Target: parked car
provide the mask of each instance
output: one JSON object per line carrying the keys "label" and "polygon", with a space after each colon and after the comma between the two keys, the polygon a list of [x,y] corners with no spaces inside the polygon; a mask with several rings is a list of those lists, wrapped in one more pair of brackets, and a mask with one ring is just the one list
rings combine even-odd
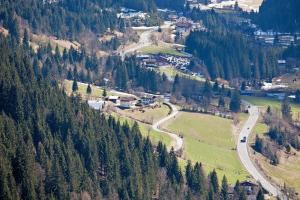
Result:
{"label": "parked car", "polygon": [[241,140],[240,142],[243,143],[247,142],[246,141],[246,136],[244,136]]}

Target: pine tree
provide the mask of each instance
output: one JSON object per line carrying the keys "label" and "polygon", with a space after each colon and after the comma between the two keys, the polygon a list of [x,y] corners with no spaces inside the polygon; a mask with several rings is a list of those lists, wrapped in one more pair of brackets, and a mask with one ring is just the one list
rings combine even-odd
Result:
{"label": "pine tree", "polygon": [[264,200],[264,195],[262,189],[260,189],[256,197],[256,200]]}
{"label": "pine tree", "polygon": [[240,190],[240,184],[239,180],[237,180],[234,187],[234,190],[236,194],[239,194]]}
{"label": "pine tree", "polygon": [[295,94],[295,98],[296,96],[295,101],[295,102],[300,104],[300,90],[297,90]]}
{"label": "pine tree", "polygon": [[107,95],[106,87],[105,89],[104,87],[102,94],[103,97],[106,97]]}
{"label": "pine tree", "polygon": [[212,186],[213,191],[214,193],[218,193],[219,191],[219,186],[217,174],[215,170],[215,168],[210,174],[209,179],[210,177],[210,183]]}
{"label": "pine tree", "polygon": [[92,89],[90,85],[91,84],[88,84],[86,92],[87,94],[91,94],[92,93]]}
{"label": "pine tree", "polygon": [[282,117],[287,120],[289,121],[292,120],[292,116],[290,103],[287,97],[286,96],[281,105],[281,107]]}
{"label": "pine tree", "polygon": [[244,189],[241,189],[240,193],[239,191],[239,200],[247,200],[246,194]]}
{"label": "pine tree", "polygon": [[228,192],[228,184],[226,176],[224,174],[222,181],[221,194],[220,192],[221,196],[221,199],[223,200],[227,200],[229,199]]}
{"label": "pine tree", "polygon": [[234,112],[236,112],[240,111],[241,102],[240,95],[238,90],[234,90],[232,95],[231,97],[230,106],[230,110]]}
{"label": "pine tree", "polygon": [[29,47],[29,36],[28,31],[26,28],[24,31],[23,42],[23,44],[26,49]]}
{"label": "pine tree", "polygon": [[243,81],[241,87],[242,92],[243,91],[246,90],[246,83],[247,82]]}
{"label": "pine tree", "polygon": [[203,96],[209,99],[212,97],[212,89],[210,81],[207,79],[206,79],[203,90]]}
{"label": "pine tree", "polygon": [[176,93],[177,92],[179,88],[178,88],[180,84],[179,76],[177,73],[174,79],[172,90],[172,93]]}
{"label": "pine tree", "polygon": [[220,91],[219,90],[219,84],[217,80],[215,80],[213,87],[213,91],[216,92]]}
{"label": "pine tree", "polygon": [[219,97],[218,106],[221,107],[225,107],[225,101],[223,96],[221,96]]}
{"label": "pine tree", "polygon": [[72,86],[72,91],[75,92],[79,89],[78,88],[77,80],[78,79],[74,78]]}
{"label": "pine tree", "polygon": [[266,113],[267,112],[269,114],[271,114],[271,107],[269,106],[268,105]]}

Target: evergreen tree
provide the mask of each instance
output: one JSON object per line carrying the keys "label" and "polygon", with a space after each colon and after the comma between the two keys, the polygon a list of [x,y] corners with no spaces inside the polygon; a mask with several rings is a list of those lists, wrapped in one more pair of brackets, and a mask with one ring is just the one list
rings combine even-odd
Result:
{"label": "evergreen tree", "polygon": [[178,91],[180,83],[179,76],[177,73],[174,79],[172,90],[173,93],[176,93]]}
{"label": "evergreen tree", "polygon": [[79,89],[78,88],[77,80],[78,79],[74,78],[72,86],[72,91],[75,92]]}
{"label": "evergreen tree", "polygon": [[247,200],[247,197],[245,192],[244,189],[241,189],[240,193],[239,191],[239,195],[238,199],[241,200]]}
{"label": "evergreen tree", "polygon": [[256,197],[256,200],[264,200],[264,195],[262,189],[260,189]]}
{"label": "evergreen tree", "polygon": [[271,107],[269,106],[268,105],[266,113],[267,112],[269,114],[271,114]]}
{"label": "evergreen tree", "polygon": [[217,194],[218,192],[219,194],[219,186],[217,174],[215,170],[215,168],[210,174],[210,183],[212,186],[213,192]]}
{"label": "evergreen tree", "polygon": [[212,97],[212,89],[210,81],[207,79],[206,79],[203,90],[203,96],[209,99]]}
{"label": "evergreen tree", "polygon": [[91,94],[92,93],[92,89],[90,85],[91,84],[88,84],[86,92],[87,94]]}
{"label": "evergreen tree", "polygon": [[239,91],[238,90],[234,90],[232,95],[231,98],[230,105],[230,109],[232,112],[236,112],[240,111],[241,102],[240,95]]}
{"label": "evergreen tree", "polygon": [[216,92],[220,91],[219,90],[219,84],[217,80],[215,80],[213,87],[213,91]]}
{"label": "evergreen tree", "polygon": [[221,197],[222,200],[227,200],[229,199],[228,192],[228,184],[226,176],[224,175],[222,180],[221,193],[220,191]]}
{"label": "evergreen tree", "polygon": [[243,81],[241,86],[241,90],[244,91],[246,90],[246,83],[247,82]]}
{"label": "evergreen tree", "polygon": [[106,97],[107,95],[106,87],[105,89],[104,87],[102,94],[103,97]]}
{"label": "evergreen tree", "polygon": [[24,48],[28,48],[29,46],[29,36],[27,28],[26,30],[25,28],[23,38],[23,42]]}
{"label": "evergreen tree", "polygon": [[281,107],[282,117],[287,120],[289,121],[292,120],[292,116],[290,103],[287,97],[286,96],[281,105]]}
{"label": "evergreen tree", "polygon": [[300,90],[297,90],[295,94],[295,98],[296,96],[295,101],[295,102],[300,104]]}
{"label": "evergreen tree", "polygon": [[218,106],[221,107],[225,107],[225,101],[223,96],[220,96],[218,102]]}

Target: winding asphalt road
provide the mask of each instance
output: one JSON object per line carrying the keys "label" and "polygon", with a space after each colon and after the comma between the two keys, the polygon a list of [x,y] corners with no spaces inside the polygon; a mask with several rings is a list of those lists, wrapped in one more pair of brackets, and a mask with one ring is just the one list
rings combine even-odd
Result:
{"label": "winding asphalt road", "polygon": [[173,133],[165,131],[160,129],[160,125],[173,118],[178,114],[178,109],[172,104],[168,102],[164,102],[170,106],[172,111],[171,114],[162,119],[158,121],[152,125],[153,130],[160,132],[161,132],[170,136],[175,142],[174,146],[173,147],[175,152],[180,150],[182,148],[183,144],[183,139],[177,135]]}
{"label": "winding asphalt road", "polygon": [[255,180],[259,182],[265,190],[269,192],[271,195],[279,197],[280,199],[284,199],[286,198],[282,198],[282,195],[279,189],[270,183],[261,173],[255,166],[252,162],[250,158],[247,146],[247,142],[241,142],[241,141],[245,136],[247,140],[259,117],[259,110],[257,106],[252,105],[247,102],[243,101],[243,104],[249,107],[248,109],[249,113],[249,117],[245,124],[244,125],[239,135],[239,138],[237,146],[237,151],[239,156],[242,163],[246,169],[252,176]]}

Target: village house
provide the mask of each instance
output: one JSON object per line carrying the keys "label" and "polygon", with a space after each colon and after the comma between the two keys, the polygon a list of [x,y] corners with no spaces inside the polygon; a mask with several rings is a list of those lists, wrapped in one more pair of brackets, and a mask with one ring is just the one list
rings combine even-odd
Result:
{"label": "village house", "polygon": [[106,98],[109,102],[110,101],[116,104],[120,104],[120,97],[118,96],[109,96]]}
{"label": "village house", "polygon": [[88,105],[92,108],[96,110],[102,110],[105,104],[105,102],[101,100],[89,100],[88,103]]}
{"label": "village house", "polygon": [[120,102],[119,107],[125,109],[129,109],[134,107],[136,103],[136,98],[130,96],[128,97],[120,97]]}
{"label": "village house", "polygon": [[140,99],[139,98],[137,105],[142,106],[148,106],[155,103],[155,96],[152,97],[144,96]]}

